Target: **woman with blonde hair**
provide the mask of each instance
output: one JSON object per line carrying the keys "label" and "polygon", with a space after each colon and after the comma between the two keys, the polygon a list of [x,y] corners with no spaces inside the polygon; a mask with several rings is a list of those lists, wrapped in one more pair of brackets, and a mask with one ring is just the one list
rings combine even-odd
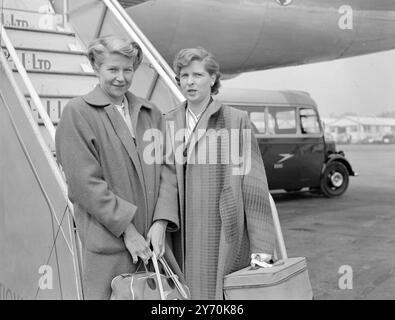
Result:
{"label": "woman with blonde hair", "polygon": [[[74,206],[76,224],[83,248],[83,291],[85,299],[108,299],[111,293],[110,282],[116,275],[135,271],[138,258],[146,263],[152,255],[150,245],[158,256],[163,256],[165,249],[165,232],[178,229],[178,219],[177,212],[161,213],[153,214],[159,191],[160,164],[147,164],[142,157],[143,151],[149,142],[143,140],[144,131],[154,128],[162,131],[163,125],[161,113],[152,103],[129,92],[133,77],[143,58],[141,50],[137,43],[117,36],[107,36],[95,40],[89,45],[88,56],[100,83],[92,91],[83,96],[72,99],[64,109],[56,134],[56,145],[57,157],[64,170],[68,183],[69,197]],[[172,264],[171,251],[166,250],[168,263]]]}

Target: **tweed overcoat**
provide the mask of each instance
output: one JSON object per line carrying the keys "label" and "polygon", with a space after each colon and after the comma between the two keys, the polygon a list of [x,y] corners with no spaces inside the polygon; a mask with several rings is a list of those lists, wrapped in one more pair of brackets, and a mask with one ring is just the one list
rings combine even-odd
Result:
{"label": "tweed overcoat", "polygon": [[[147,130],[163,130],[164,124],[162,115],[153,104],[128,92],[126,94],[130,112],[137,116],[131,117],[136,138],[136,144],[125,122],[116,108],[109,100],[99,85],[87,95],[72,99],[65,108],[56,132],[56,146],[57,158],[64,170],[68,185],[68,195],[73,204],[77,228],[83,247],[83,290],[85,299],[107,299],[110,295],[110,283],[112,278],[122,273],[135,272],[135,266],[121,236],[131,221],[140,233],[145,237],[153,221],[159,219],[169,220],[169,229],[177,230],[179,222],[177,213],[169,212],[158,212],[154,217],[154,210],[159,191],[161,165],[158,163],[146,162],[142,155],[150,141],[144,141],[143,137]],[[168,257],[169,263],[172,264],[172,257]],[[171,255],[170,250],[165,251]]]}
{"label": "tweed overcoat", "polygon": [[[214,99],[203,114],[194,131],[196,137],[186,141],[180,138],[180,133],[185,126],[185,118],[186,102],[166,115],[166,128],[167,138],[172,149],[167,155],[166,165],[162,169],[160,193],[156,210],[162,214],[178,211],[180,215],[180,230],[173,234],[174,252],[181,266],[190,289],[193,299],[223,299],[223,276],[249,265],[251,253],[263,252],[273,254],[275,245],[275,239],[270,207],[269,194],[264,166],[257,142],[252,132],[247,113],[225,105]],[[235,167],[232,161],[227,164],[223,159],[229,150],[217,140],[210,140],[208,132],[224,130],[237,132],[233,137],[230,133],[224,140],[229,142],[232,147],[238,145],[242,161],[249,168],[241,175],[232,171]],[[217,162],[208,162],[207,154],[211,154],[209,150],[215,150]],[[241,133],[245,131],[250,133],[249,140]],[[180,153],[184,156],[185,166],[180,159]],[[204,165],[198,158],[207,160]]]}

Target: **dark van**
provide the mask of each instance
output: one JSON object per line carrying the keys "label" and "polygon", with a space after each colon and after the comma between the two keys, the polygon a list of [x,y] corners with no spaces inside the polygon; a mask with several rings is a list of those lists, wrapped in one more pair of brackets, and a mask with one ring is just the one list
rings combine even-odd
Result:
{"label": "dark van", "polygon": [[298,191],[306,187],[313,191],[318,191],[328,197],[341,196],[346,190],[349,183],[349,176],[355,176],[356,174],[342,151],[336,151],[335,143],[326,139],[324,134],[316,104],[308,93],[300,91],[277,91],[221,88],[218,98],[222,101],[231,106],[247,111],[257,138],[265,166],[270,190],[283,189],[289,192]]}

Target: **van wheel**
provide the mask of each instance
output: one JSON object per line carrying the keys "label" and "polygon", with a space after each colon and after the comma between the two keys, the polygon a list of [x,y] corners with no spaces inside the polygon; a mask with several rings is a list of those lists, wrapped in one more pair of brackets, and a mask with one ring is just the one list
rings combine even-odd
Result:
{"label": "van wheel", "polygon": [[333,161],[327,166],[321,179],[321,191],[325,196],[329,198],[339,196],[343,194],[346,190],[348,186],[349,182],[349,174],[347,168],[341,163],[337,161]]}

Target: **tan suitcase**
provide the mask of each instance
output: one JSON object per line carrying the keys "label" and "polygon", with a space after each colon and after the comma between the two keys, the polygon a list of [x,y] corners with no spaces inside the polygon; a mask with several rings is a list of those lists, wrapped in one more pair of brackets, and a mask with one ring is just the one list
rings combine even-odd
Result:
{"label": "tan suitcase", "polygon": [[275,262],[273,266],[264,268],[260,267],[254,269],[250,266],[225,276],[224,279],[224,288],[223,290],[225,299],[230,300],[313,300],[313,293],[308,274],[306,258],[302,257],[288,258],[283,237],[276,207],[271,195],[269,194],[273,221],[279,253],[281,259]]}
{"label": "tan suitcase", "polygon": [[277,261],[271,268],[253,268],[250,266],[230,274],[224,277],[224,295],[226,300],[311,300],[313,297],[312,290],[309,279],[306,261],[305,257],[297,257]]}

